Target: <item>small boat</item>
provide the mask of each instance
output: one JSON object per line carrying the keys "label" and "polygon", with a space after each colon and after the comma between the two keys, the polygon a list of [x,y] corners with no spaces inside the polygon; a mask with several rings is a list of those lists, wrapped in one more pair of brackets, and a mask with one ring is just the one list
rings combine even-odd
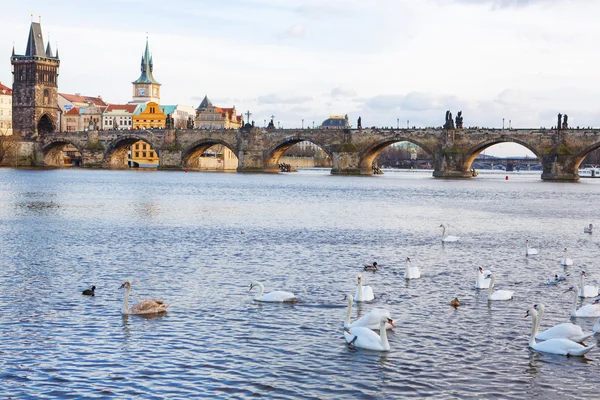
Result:
{"label": "small boat", "polygon": [[600,178],[600,168],[595,167],[593,168],[587,168],[579,169],[578,172],[580,177],[583,178]]}

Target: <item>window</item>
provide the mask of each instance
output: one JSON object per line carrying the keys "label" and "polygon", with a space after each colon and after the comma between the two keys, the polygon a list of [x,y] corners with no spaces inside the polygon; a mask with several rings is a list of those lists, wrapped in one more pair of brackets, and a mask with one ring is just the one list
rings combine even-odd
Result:
{"label": "window", "polygon": [[135,157],[138,158],[139,158],[139,153],[137,150],[135,153]]}
{"label": "window", "polygon": [[155,157],[154,152],[152,151],[149,152],[149,157]]}
{"label": "window", "polygon": [[145,150],[147,149],[147,145],[145,144],[141,145],[143,146],[142,149]]}
{"label": "window", "polygon": [[138,142],[135,147],[136,150],[139,150],[139,146],[140,146]]}
{"label": "window", "polygon": [[144,157],[146,157],[146,152],[142,152],[142,157],[146,158]]}

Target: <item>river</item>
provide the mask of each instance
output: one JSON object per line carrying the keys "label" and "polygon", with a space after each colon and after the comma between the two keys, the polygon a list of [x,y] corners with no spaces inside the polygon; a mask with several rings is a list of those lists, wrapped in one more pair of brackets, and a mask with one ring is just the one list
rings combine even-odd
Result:
{"label": "river", "polygon": [[[588,236],[582,229],[590,223],[598,225],[600,178],[573,183],[547,183],[534,173],[485,174],[468,181],[439,180],[420,172],[391,172],[375,177],[337,177],[320,170],[274,175],[259,175],[146,171],[36,170],[0,169],[0,382],[0,398],[71,398],[94,397],[143,398],[244,397],[349,399],[364,398],[496,398],[567,399],[598,398],[599,349],[595,349],[582,358],[540,354],[527,347],[532,321],[522,316],[535,303],[544,303],[547,311],[541,328],[568,321],[574,293],[565,291],[585,268],[590,284],[600,282],[598,232]],[[388,308],[397,326],[389,336],[391,351],[382,353],[347,348],[342,326],[347,305],[342,296],[354,291],[357,273],[376,260],[381,268],[376,273],[364,272],[365,282],[374,288],[375,301],[355,307],[353,319],[375,307]],[[132,281],[132,301],[154,296],[172,304],[166,314],[158,318],[124,317],[120,313],[124,292],[118,288],[124,281]],[[475,268],[480,265],[495,272],[497,288],[514,290],[514,300],[488,303],[485,291],[474,290]],[[268,290],[294,291],[300,301],[295,304],[264,304],[252,301],[256,291],[248,291],[251,281],[260,280]],[[565,270],[559,265],[565,246],[574,262],[567,283],[547,287],[545,280]],[[422,279],[406,282],[403,277],[406,256],[421,270]],[[442,245],[440,238],[442,221],[461,241]],[[540,251],[538,256],[525,258],[525,239]],[[82,289],[96,285],[96,297],[81,296]],[[596,319],[574,320],[589,331]],[[455,296],[462,302],[456,310],[448,305]]]}

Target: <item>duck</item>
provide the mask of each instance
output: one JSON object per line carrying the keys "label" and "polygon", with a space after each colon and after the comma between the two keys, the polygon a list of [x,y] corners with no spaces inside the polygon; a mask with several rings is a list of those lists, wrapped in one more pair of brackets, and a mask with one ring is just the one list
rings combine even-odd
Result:
{"label": "duck", "polygon": [[440,226],[442,229],[442,242],[455,242],[459,240],[461,238],[456,236],[451,235],[447,235],[446,232],[447,228],[447,224],[446,223],[442,223]]}
{"label": "duck", "polygon": [[367,285],[363,287],[362,277],[361,273],[360,275],[359,273],[358,278],[357,287],[356,292],[354,297],[357,302],[366,302],[371,301],[374,299],[374,295],[372,287]]}
{"label": "duck", "polygon": [[[580,326],[570,323],[561,323],[536,334],[535,339],[541,341],[545,341],[551,339],[562,338],[577,342],[582,342],[586,339],[594,335],[594,332],[585,333]],[[542,304],[536,304],[534,307],[538,313],[537,329],[539,330],[545,311],[545,306]]]}
{"label": "duck", "polygon": [[587,347],[568,339],[558,338],[549,339],[540,343],[536,342],[537,329],[538,323],[538,314],[535,308],[531,307],[526,313],[524,317],[532,316],[532,331],[529,342],[529,346],[536,351],[544,353],[571,356],[582,356],[596,347],[596,343]]}
{"label": "duck", "polygon": [[573,265],[573,263],[572,259],[568,258],[568,248],[565,248],[564,250],[565,252],[564,257],[561,261],[560,264],[564,266],[569,266]]}
{"label": "duck", "polygon": [[570,275],[568,273],[565,277],[565,275],[561,275],[555,274],[554,279],[548,279],[546,283],[546,285],[555,285],[561,282],[566,280],[566,276]]}
{"label": "duck", "polygon": [[590,223],[588,227],[584,227],[584,233],[589,233],[589,234],[593,233],[593,225]]}
{"label": "duck", "polygon": [[450,301],[450,305],[455,308],[457,308],[460,304],[459,300],[457,299],[459,298],[454,298],[454,299]]}
{"label": "duck", "polygon": [[535,255],[539,254],[538,253],[537,249],[529,247],[529,242],[530,241],[526,240],[526,256]]}
{"label": "duck", "polygon": [[359,348],[376,351],[389,351],[390,347],[387,336],[386,324],[390,324],[392,327],[395,326],[393,320],[385,316],[381,316],[379,324],[379,335],[369,328],[363,327],[359,327],[351,328],[344,332],[345,339],[349,347]]}
{"label": "duck", "polygon": [[293,302],[298,301],[296,297],[293,293],[285,291],[275,291],[264,294],[264,286],[261,282],[255,281],[250,284],[249,292],[255,287],[259,287],[259,292],[254,298],[255,301],[264,302]]}
{"label": "duck", "polygon": [[128,282],[124,282],[119,289],[125,288],[125,294],[122,309],[122,315],[130,315],[153,314],[158,313],[165,312],[169,306],[168,304],[164,304],[162,300],[150,298],[142,300],[132,307],[130,309],[128,306],[128,302],[131,288],[131,284]]}
{"label": "duck", "polygon": [[91,289],[87,289],[83,290],[82,294],[88,296],[95,296],[95,291],[96,287],[94,286],[92,286]]}
{"label": "duck", "polygon": [[[369,329],[375,330],[379,329],[379,323],[382,317],[386,317],[392,319],[389,311],[385,309],[379,308],[373,308],[371,311],[352,323],[350,321],[351,316],[352,312],[352,305],[354,298],[351,294],[347,294],[343,300],[347,300],[348,304],[347,316],[344,324],[344,328],[347,329],[358,327],[365,327]],[[388,323],[386,323],[386,329],[391,329],[394,327]]]}
{"label": "duck", "polygon": [[378,266],[377,262],[373,262],[373,264],[371,265],[365,265],[363,269],[366,271],[377,271],[378,267]]}
{"label": "duck", "polygon": [[488,289],[491,282],[492,281],[488,278],[484,278],[487,276],[493,273],[489,270],[483,270],[482,267],[477,267],[476,270],[476,281],[474,287],[477,289]]}
{"label": "duck", "polygon": [[564,292],[573,291],[575,292],[575,294],[571,310],[571,317],[580,317],[587,318],[596,317],[600,317],[600,304],[598,300],[591,304],[585,305],[577,309],[577,302],[579,298],[579,288],[576,286],[572,286]]}
{"label": "duck", "polygon": [[598,286],[586,285],[584,285],[584,277],[588,277],[585,271],[581,271],[580,274],[580,284],[579,297],[583,298],[590,297],[598,297],[599,293],[599,289]]}
{"label": "duck", "polygon": [[404,277],[407,280],[420,278],[421,276],[419,268],[415,266],[411,266],[411,261],[409,257],[407,257],[406,262],[406,267]]}
{"label": "duck", "polygon": [[488,301],[500,301],[509,300],[513,298],[513,291],[503,290],[494,291],[493,289],[495,282],[495,278],[494,274],[489,274],[485,277],[491,279],[491,280],[488,292]]}

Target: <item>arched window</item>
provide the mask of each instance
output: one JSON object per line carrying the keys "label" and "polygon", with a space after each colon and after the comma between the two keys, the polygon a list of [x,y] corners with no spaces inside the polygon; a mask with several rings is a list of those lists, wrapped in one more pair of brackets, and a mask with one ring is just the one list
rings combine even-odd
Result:
{"label": "arched window", "polygon": [[48,105],[49,103],[49,93],[48,89],[44,89],[43,96],[43,105]]}

